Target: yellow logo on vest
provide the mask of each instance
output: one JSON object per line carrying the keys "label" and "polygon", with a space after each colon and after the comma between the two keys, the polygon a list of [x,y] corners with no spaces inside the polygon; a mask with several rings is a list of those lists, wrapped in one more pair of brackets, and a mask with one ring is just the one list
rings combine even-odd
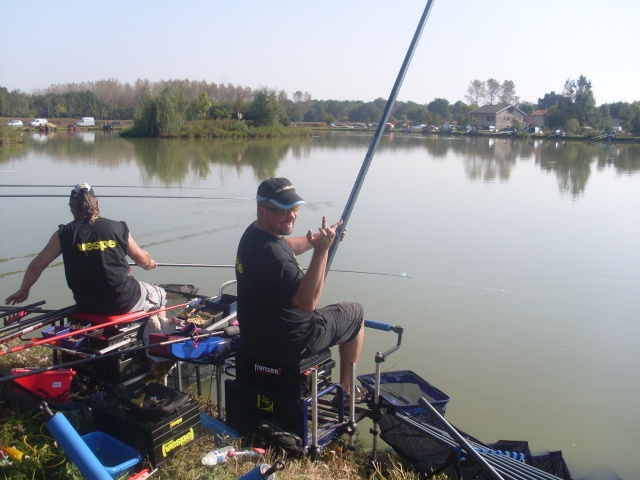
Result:
{"label": "yellow logo on vest", "polygon": [[109,248],[114,248],[117,246],[117,242],[114,240],[104,240],[100,241],[86,243],[82,243],[77,245],[78,249],[82,252],[95,250],[99,250],[103,251]]}

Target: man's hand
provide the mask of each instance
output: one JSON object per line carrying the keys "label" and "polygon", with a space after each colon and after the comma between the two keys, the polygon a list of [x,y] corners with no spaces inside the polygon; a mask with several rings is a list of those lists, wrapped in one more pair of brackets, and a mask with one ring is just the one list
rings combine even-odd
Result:
{"label": "man's hand", "polygon": [[306,237],[314,250],[324,251],[329,249],[335,238],[337,228],[342,224],[342,220],[331,226],[327,226],[327,216],[322,216],[322,224],[317,234],[313,234],[312,230],[308,230]]}

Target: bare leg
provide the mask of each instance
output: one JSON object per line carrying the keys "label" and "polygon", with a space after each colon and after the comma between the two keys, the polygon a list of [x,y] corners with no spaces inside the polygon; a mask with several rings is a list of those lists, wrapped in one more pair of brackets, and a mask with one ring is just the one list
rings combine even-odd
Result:
{"label": "bare leg", "polygon": [[340,365],[340,383],[345,392],[349,392],[351,387],[350,368],[350,364],[358,362],[364,342],[364,323],[363,323],[357,335],[353,340],[339,345]]}

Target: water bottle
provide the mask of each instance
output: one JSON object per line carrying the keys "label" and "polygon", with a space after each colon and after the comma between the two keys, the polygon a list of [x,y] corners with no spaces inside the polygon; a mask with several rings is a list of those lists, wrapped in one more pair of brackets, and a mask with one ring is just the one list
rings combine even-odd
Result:
{"label": "water bottle", "polygon": [[226,462],[229,456],[232,456],[235,451],[234,447],[230,446],[225,446],[220,449],[211,451],[204,456],[201,460],[202,464],[206,466],[213,466],[222,463]]}

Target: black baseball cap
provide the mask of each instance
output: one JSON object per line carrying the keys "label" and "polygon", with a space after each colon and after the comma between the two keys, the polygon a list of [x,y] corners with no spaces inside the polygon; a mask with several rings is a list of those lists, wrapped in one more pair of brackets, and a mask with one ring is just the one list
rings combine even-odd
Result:
{"label": "black baseball cap", "polygon": [[259,186],[257,191],[256,200],[259,202],[267,200],[270,201],[277,206],[284,209],[289,209],[297,205],[306,203],[296,192],[295,188],[287,178],[271,178],[262,182]]}

